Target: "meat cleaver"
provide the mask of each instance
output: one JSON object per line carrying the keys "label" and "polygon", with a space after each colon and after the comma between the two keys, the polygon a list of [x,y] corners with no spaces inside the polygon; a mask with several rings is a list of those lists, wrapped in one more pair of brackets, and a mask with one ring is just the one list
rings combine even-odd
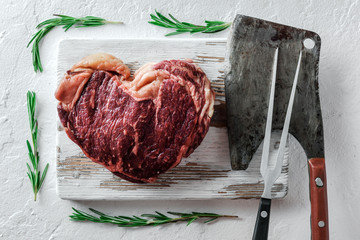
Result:
{"label": "meat cleaver", "polygon": [[323,129],[322,118],[320,106],[318,82],[318,71],[320,48],[321,41],[319,36],[313,32],[242,15],[237,15],[233,23],[228,43],[228,69],[225,81],[225,88],[227,115],[227,121],[230,151],[231,165],[233,170],[245,170],[264,137],[271,85],[272,67],[275,49],[279,48],[274,106],[273,125],[273,130],[283,128],[287,107],[296,68],[299,52],[302,51],[301,67],[299,72],[297,88],[293,106],[292,116],[289,128],[289,132],[297,139],[304,149],[308,159],[310,181],[311,220],[312,240],[325,240],[329,239],[328,226],[327,193],[325,167]]}

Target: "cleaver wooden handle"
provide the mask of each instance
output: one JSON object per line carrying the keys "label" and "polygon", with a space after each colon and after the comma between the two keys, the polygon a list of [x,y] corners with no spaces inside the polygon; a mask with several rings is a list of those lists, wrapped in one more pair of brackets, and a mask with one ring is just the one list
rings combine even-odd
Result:
{"label": "cleaver wooden handle", "polygon": [[309,163],[310,189],[311,213],[311,224],[312,240],[328,240],[329,238],[328,212],[327,193],[326,173],[325,166],[325,158],[312,158],[307,162]]}

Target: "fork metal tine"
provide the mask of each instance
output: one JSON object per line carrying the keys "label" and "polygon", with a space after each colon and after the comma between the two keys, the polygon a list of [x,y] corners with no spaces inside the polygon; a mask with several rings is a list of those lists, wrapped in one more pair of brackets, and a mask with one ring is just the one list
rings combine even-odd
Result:
{"label": "fork metal tine", "polygon": [[277,176],[275,180],[274,181],[277,179],[281,172],[281,168],[283,160],[285,147],[287,140],[289,129],[290,122],[292,113],[293,105],[295,94],[298,78],[301,61],[302,56],[302,52],[300,52],[296,71],[294,79],[290,97],[289,101],[286,115],[280,142],[279,149],[277,155],[277,160],[276,165],[274,169],[274,175]]}
{"label": "fork metal tine", "polygon": [[[276,155],[276,163],[274,168],[270,168],[268,164],[269,158],[269,146],[271,137],[272,119],[273,106],[274,98],[275,84],[276,74],[276,70],[273,69],[273,76],[270,96],[268,113],[264,141],[261,163],[260,172],[264,179],[264,191],[262,197],[271,199],[271,188],[274,183],[280,175],[283,161],[288,134],[292,111],[296,90],[302,55],[302,52],[300,52],[296,71],[293,82],[290,98],[288,104],[286,115],[282,132],[279,148]],[[273,67],[276,68],[278,56],[278,49],[276,49],[274,59],[274,63]]]}
{"label": "fork metal tine", "polygon": [[268,167],[269,151],[271,135],[272,127],[272,118],[273,114],[274,96],[275,91],[276,75],[278,59],[278,48],[276,48],[274,58],[272,73],[272,78],[270,95],[268,111],[267,115],[267,119],[265,133],[262,153],[260,171],[264,179]]}

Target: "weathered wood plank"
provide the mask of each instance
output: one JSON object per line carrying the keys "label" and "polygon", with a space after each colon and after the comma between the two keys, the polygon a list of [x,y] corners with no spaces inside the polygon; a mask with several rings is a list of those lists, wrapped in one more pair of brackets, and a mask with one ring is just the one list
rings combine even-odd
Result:
{"label": "weathered wood plank", "polygon": [[[80,148],[69,139],[58,121],[57,142],[57,161],[58,193],[61,198],[82,200],[99,199],[115,200],[120,199],[191,199],[254,198],[262,196],[263,183],[259,171],[261,152],[257,152],[247,171],[232,171],[230,167],[226,122],[224,90],[224,63],[226,44],[226,40],[222,39],[213,40],[205,39],[178,40],[158,39],[148,40],[139,39],[135,40],[123,39],[121,40],[65,40],[60,43],[58,58],[58,81],[69,68],[84,56],[98,52],[107,52],[121,59],[134,71],[143,64],[150,61],[160,61],[166,59],[178,59],[189,58],[194,60],[205,72],[212,83],[212,86],[216,93],[216,101],[215,112],[209,132],[201,145],[189,158],[183,159],[179,166],[161,175],[155,183],[147,184],[137,184],[128,182],[115,176],[106,169],[85,157]],[[272,190],[274,198],[281,198],[286,195],[288,186],[288,159],[286,156],[280,178],[276,182]],[[281,135],[276,133],[273,137],[271,145],[273,152]]]}

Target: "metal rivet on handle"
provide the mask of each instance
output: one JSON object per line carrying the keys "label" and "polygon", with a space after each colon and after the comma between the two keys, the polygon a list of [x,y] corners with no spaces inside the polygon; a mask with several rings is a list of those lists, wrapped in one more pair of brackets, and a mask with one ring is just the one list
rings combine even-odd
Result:
{"label": "metal rivet on handle", "polygon": [[268,214],[266,211],[262,211],[261,213],[261,217],[264,218],[265,218],[269,215]]}
{"label": "metal rivet on handle", "polygon": [[315,180],[316,186],[319,187],[323,187],[323,182],[321,178],[319,177],[318,176]]}
{"label": "metal rivet on handle", "polygon": [[323,221],[319,221],[318,224],[319,227],[323,228],[325,226],[325,222]]}

